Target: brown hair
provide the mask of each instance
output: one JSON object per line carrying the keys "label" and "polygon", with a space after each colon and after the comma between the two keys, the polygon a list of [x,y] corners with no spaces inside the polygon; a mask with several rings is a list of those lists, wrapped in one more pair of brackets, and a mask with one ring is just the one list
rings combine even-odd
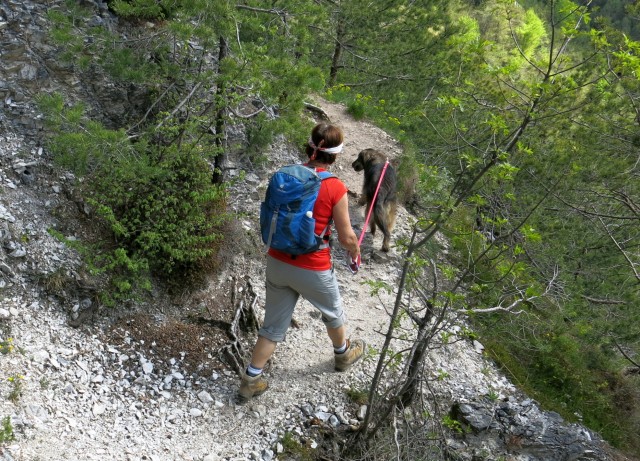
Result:
{"label": "brown hair", "polygon": [[[343,143],[344,136],[342,130],[337,126],[324,123],[320,123],[314,127],[311,133],[311,140],[316,147],[329,148],[338,146]],[[335,162],[337,154],[328,153],[314,148],[307,144],[306,149],[306,154],[311,159],[315,152],[315,160],[321,163],[328,164],[332,164]]]}

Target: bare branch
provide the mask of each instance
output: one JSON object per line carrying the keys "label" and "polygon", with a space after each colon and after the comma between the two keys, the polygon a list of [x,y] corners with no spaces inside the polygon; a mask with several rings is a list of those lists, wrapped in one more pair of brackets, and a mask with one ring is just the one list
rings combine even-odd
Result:
{"label": "bare branch", "polygon": [[640,371],[640,365],[636,362],[630,357],[625,352],[622,348],[614,338],[612,338],[613,343],[626,360],[627,360],[633,365]]}
{"label": "bare branch", "polygon": [[590,302],[597,304],[621,305],[623,305],[628,304],[624,301],[618,301],[614,300],[604,299],[593,298],[586,295],[582,295],[581,297]]}
{"label": "bare branch", "polygon": [[288,14],[285,10],[279,10],[274,8],[268,9],[253,7],[245,5],[236,5],[236,8],[250,11],[254,12],[270,14],[279,16],[285,20]]}
{"label": "bare branch", "polygon": [[[512,310],[514,307],[522,302],[530,300],[519,299],[511,305],[506,307],[499,306],[495,306],[490,308],[480,309],[473,309],[469,310],[469,312],[478,314],[482,314],[496,312],[507,312],[514,315],[519,315],[526,312],[522,310],[514,311]],[[534,298],[529,298],[532,299]]]}
{"label": "bare branch", "polygon": [[249,114],[241,114],[237,112],[237,111],[230,107],[227,108],[233,115],[239,118],[246,119],[247,119],[251,118],[267,109],[267,106],[263,103],[265,102],[259,101],[263,104],[260,108],[253,112]]}
{"label": "bare branch", "polygon": [[[605,218],[621,220],[638,220],[638,216],[611,215],[581,208],[566,201],[563,197],[558,194],[553,193],[553,196],[562,203],[568,207],[581,214],[601,218]],[[557,211],[561,212],[562,210],[554,208],[545,208],[548,210],[553,211]]]}
{"label": "bare branch", "polygon": [[510,34],[513,41],[519,53],[527,62],[531,66],[535,69],[542,74],[544,74],[544,70],[540,68],[533,62],[526,55],[522,49],[513,29],[513,25],[510,17],[508,22]]}
{"label": "bare branch", "polygon": [[330,118],[326,112],[321,108],[317,106],[307,102],[304,102],[304,107],[312,112],[313,112],[319,115],[319,116],[325,120],[329,121],[331,119]]}
{"label": "bare branch", "polygon": [[627,208],[635,215],[640,219],[640,205],[634,202],[633,199],[626,194],[621,191],[615,191],[613,195],[617,196],[617,200],[621,203]]}
{"label": "bare branch", "polygon": [[468,312],[473,313],[480,314],[496,312],[500,311],[518,315],[524,312],[523,310],[518,311],[514,311],[514,308],[525,302],[530,302],[536,299],[541,298],[548,294],[551,290],[558,275],[558,271],[556,266],[553,275],[543,293],[539,295],[529,296],[525,296],[521,289],[516,289],[522,297],[515,300],[510,304],[506,306],[500,305],[488,308],[469,309]]}
{"label": "bare branch", "polygon": [[175,85],[175,81],[156,99],[146,112],[140,121],[139,120],[136,124],[129,128],[129,132],[137,127],[145,121],[152,110]]}
{"label": "bare branch", "polygon": [[398,438],[398,427],[395,407],[394,406],[393,415],[393,420],[394,436],[394,440],[396,447],[397,460],[400,461],[401,458],[400,455],[401,452],[400,445]]}
{"label": "bare branch", "polygon": [[640,282],[640,273],[638,272],[637,265],[632,261],[627,253],[610,231],[608,227],[604,222],[602,218],[598,218],[602,226],[616,247],[620,252],[623,256],[629,265],[629,266],[634,274],[635,278]]}
{"label": "bare branch", "polygon": [[174,108],[172,112],[161,121],[155,128],[156,130],[160,128],[167,120],[177,113],[180,109],[193,95],[197,89],[202,85],[199,81],[193,88],[187,96]]}
{"label": "bare branch", "polygon": [[[571,36],[567,36],[564,40],[557,53],[550,61],[549,66],[549,71],[548,75],[551,76],[551,69],[553,65],[567,49],[568,45],[572,38]],[[561,20],[556,23],[552,21],[552,29],[555,30],[555,26],[562,21],[580,10],[581,6],[577,6],[573,10],[567,13]],[[584,13],[581,13],[573,29],[578,31],[581,26],[584,19]],[[591,4],[591,0],[590,0],[583,6],[587,7]],[[551,50],[554,48],[550,46]]]}

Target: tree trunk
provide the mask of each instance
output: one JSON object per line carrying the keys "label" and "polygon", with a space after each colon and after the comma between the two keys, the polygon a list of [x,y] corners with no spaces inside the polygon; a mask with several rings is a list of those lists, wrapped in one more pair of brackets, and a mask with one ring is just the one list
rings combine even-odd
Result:
{"label": "tree trunk", "polygon": [[344,35],[345,28],[343,21],[339,18],[336,33],[336,39],[334,51],[331,66],[328,84],[330,88],[335,85],[337,80],[337,76],[338,70],[340,66],[340,60],[342,52],[343,47],[342,42]]}
{"label": "tree trunk", "polygon": [[217,108],[215,122],[215,143],[218,153],[215,157],[214,162],[214,170],[212,180],[213,184],[222,184],[224,179],[224,166],[226,162],[226,155],[224,151],[225,125],[226,105],[226,101],[224,96],[226,91],[226,87],[221,69],[221,64],[228,54],[228,47],[226,39],[220,36],[219,43],[218,68],[218,83],[216,91],[216,102]]}

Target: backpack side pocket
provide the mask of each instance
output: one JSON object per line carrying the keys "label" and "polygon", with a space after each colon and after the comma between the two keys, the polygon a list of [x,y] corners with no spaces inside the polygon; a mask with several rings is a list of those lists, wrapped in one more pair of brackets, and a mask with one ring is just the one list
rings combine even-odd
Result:
{"label": "backpack side pocket", "polygon": [[303,215],[301,220],[299,240],[303,247],[312,248],[317,244],[317,239],[315,235],[315,231],[316,221],[313,217],[311,211],[309,211],[304,215]]}
{"label": "backpack side pocket", "polygon": [[272,213],[266,202],[261,202],[260,211],[260,221],[261,237],[264,244],[267,245],[267,250],[270,243],[272,232],[276,230],[271,228],[271,217],[276,215]]}

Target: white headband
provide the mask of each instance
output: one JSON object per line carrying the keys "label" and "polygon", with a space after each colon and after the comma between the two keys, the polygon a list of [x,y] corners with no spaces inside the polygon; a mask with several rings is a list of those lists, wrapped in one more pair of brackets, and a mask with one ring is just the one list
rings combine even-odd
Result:
{"label": "white headband", "polygon": [[343,145],[342,143],[339,145],[331,148],[317,147],[311,138],[310,138],[308,143],[311,148],[312,146],[312,149],[317,150],[331,154],[336,154],[341,153],[343,149]]}

